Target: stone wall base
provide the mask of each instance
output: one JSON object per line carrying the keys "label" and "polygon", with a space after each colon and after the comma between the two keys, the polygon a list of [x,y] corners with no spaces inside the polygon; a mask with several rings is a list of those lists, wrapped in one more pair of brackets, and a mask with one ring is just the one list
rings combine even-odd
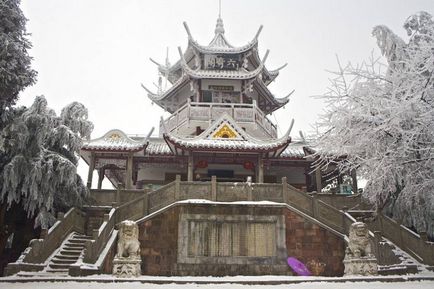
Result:
{"label": "stone wall base", "polygon": [[378,273],[378,269],[377,260],[376,258],[366,257],[363,257],[359,258],[348,258],[343,260],[344,265],[345,267],[344,276],[351,275],[362,275],[366,276],[371,275],[377,275]]}
{"label": "stone wall base", "polygon": [[128,258],[115,258],[113,261],[113,274],[117,277],[129,278],[132,277],[137,277],[141,275],[141,259],[139,258],[134,259]]}
{"label": "stone wall base", "polygon": [[246,264],[187,264],[179,263],[175,265],[175,274],[181,276],[198,276],[203,275],[203,271],[212,276],[225,276],[248,275],[294,275],[288,266],[289,265],[268,265]]}

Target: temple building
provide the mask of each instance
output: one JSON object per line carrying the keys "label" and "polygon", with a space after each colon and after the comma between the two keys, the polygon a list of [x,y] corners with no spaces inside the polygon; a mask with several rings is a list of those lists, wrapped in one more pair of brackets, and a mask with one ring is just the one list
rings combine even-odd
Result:
{"label": "temple building", "polygon": [[[288,97],[275,97],[267,86],[278,77],[280,68],[268,71],[265,64],[268,53],[261,59],[258,53],[258,39],[262,26],[248,45],[233,47],[225,37],[223,23],[219,16],[212,41],[204,47],[195,41],[187,25],[188,46],[184,52],[179,49],[180,59],[174,65],[156,63],[160,76],[165,77],[172,86],[163,90],[161,78],[156,93],[146,89],[150,100],[172,115],[160,121],[158,137],[153,136],[153,129],[145,136],[129,135],[115,128],[99,138],[84,141],[80,156],[90,165],[87,183],[90,192],[89,202],[81,208],[72,208],[67,212],[60,212],[54,225],[48,230],[43,230],[39,239],[32,240],[16,262],[7,264],[5,274],[23,276],[81,276],[95,274],[113,274],[119,276],[134,268],[134,275],[194,276],[265,275],[300,275],[289,259],[304,263],[314,276],[342,276],[344,272],[344,258],[352,224],[360,220],[366,221],[370,232],[366,234],[380,266],[381,274],[417,273],[419,264],[434,265],[433,243],[427,242],[426,234],[417,235],[381,214],[375,216],[370,205],[363,202],[357,191],[356,175],[354,171],[345,180],[353,180],[346,194],[326,193],[326,187],[332,180],[340,190],[343,176],[333,168],[324,173],[314,169],[315,151],[303,137],[294,140],[291,136],[292,122],[286,134],[278,135],[277,126],[268,116],[288,103]],[[101,189],[105,177],[113,184],[113,189]],[[97,188],[92,188],[94,170],[98,172]],[[122,260],[125,250],[134,260]]]}
{"label": "temple building", "polygon": [[[213,175],[220,182],[243,182],[248,178],[257,183],[277,183],[285,176],[291,185],[304,191],[321,190],[322,184],[319,175],[312,174],[311,159],[306,158],[310,150],[304,139],[293,140],[290,135],[292,124],[285,134],[278,136],[277,125],[270,120],[268,116],[288,103],[289,96],[277,97],[268,89],[268,85],[277,78],[280,69],[284,68],[286,64],[277,69],[269,70],[265,65],[269,50],[261,60],[258,50],[258,39],[262,26],[250,42],[240,47],[232,46],[226,38],[222,19],[218,18],[214,37],[208,45],[201,45],[195,41],[186,23],[184,25],[188,35],[188,46],[183,53],[179,47],[180,59],[171,66],[168,61],[163,65],[151,59],[158,67],[160,78],[160,85],[157,92],[153,92],[145,87],[149,98],[156,104],[172,115],[166,119],[160,119],[159,137],[151,137],[152,132],[146,137],[129,136],[119,130],[111,130],[102,137],[85,142],[82,151],[82,157],[90,165],[88,187],[92,182],[92,172],[95,168],[99,172],[98,188],[101,188],[103,178],[107,177],[115,187],[123,187],[130,189],[153,187],[171,182],[178,173],[184,181],[209,181]],[[164,91],[161,87],[162,75],[172,86]]]}

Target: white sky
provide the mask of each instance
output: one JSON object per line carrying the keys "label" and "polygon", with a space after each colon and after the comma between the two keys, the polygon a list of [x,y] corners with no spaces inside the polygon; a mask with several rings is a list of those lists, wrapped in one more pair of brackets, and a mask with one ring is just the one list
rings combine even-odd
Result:
{"label": "white sky", "polygon": [[[155,125],[157,134],[159,120],[164,111],[156,105],[152,105],[140,83],[152,88],[157,79],[157,67],[147,59],[151,57],[163,63],[168,46],[171,63],[175,63],[179,57],[177,47],[187,48],[187,37],[182,22],[187,21],[194,38],[202,44],[208,44],[213,37],[218,11],[218,0],[147,1],[139,0],[22,0],[22,9],[29,20],[27,27],[33,47],[29,54],[34,57],[33,66],[38,72],[38,82],[21,94],[19,104],[30,105],[36,95],[45,95],[51,108],[59,112],[61,108],[73,101],[79,101],[89,109],[89,117],[96,127],[91,137],[96,138],[115,127],[129,134],[146,134]],[[276,96],[282,97],[295,89],[288,105],[271,116],[271,120],[278,122],[279,132],[284,134],[292,118],[296,119],[292,134],[297,137],[299,129],[308,132],[323,106],[320,100],[309,97],[325,93],[330,74],[325,71],[336,69],[336,54],[344,64],[348,61],[357,63],[367,59],[373,50],[379,55],[375,40],[370,34],[374,25],[385,24],[402,37],[406,37],[402,24],[409,15],[422,10],[434,14],[434,0],[335,0],[321,1],[301,0],[297,1],[281,0],[222,0],[222,15],[228,40],[235,46],[242,46],[252,39],[261,23],[265,26],[258,40],[261,57],[270,48],[270,54],[266,62],[268,69],[274,69],[287,62],[287,66],[269,88]]]}
{"label": "white sky", "polygon": [[[168,46],[172,64],[180,58],[176,47],[186,48],[187,38],[182,22],[187,21],[194,38],[204,45],[212,39],[218,12],[218,0],[147,1],[139,0],[37,0],[22,0],[22,8],[29,21],[27,26],[33,46],[30,54],[34,57],[33,66],[39,73],[37,84],[25,90],[21,96],[19,104],[30,105],[36,95],[45,95],[50,106],[59,112],[62,107],[75,100],[83,103],[89,110],[89,115],[95,126],[92,137],[99,137],[111,128],[118,128],[131,134],[146,134],[153,125],[157,128],[163,110],[156,105],[152,105],[140,83],[152,88],[157,79],[156,66],[149,61],[149,56],[163,63]],[[321,102],[309,96],[325,93],[329,75],[325,70],[336,69],[336,54],[344,64],[348,61],[357,62],[367,59],[373,49],[379,54],[375,41],[371,34],[373,25],[385,24],[404,38],[406,32],[401,28],[404,21],[411,14],[421,10],[434,14],[434,0],[351,1],[347,0],[336,1],[234,0],[222,0],[222,15],[228,40],[235,46],[244,45],[253,38],[260,24],[265,25],[258,42],[261,56],[270,48],[270,54],[266,63],[268,68],[273,69],[287,62],[289,63],[269,89],[277,96],[282,98],[295,88],[289,104],[270,118],[276,117],[281,133],[286,131],[291,118],[296,119],[292,135],[297,136],[299,130],[308,131],[322,108]]]}

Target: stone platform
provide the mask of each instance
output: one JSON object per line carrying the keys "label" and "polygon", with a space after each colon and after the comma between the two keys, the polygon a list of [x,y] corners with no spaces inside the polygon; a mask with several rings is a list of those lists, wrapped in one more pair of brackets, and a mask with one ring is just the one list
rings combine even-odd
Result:
{"label": "stone platform", "polygon": [[197,277],[174,277],[142,276],[135,278],[117,278],[110,275],[95,275],[84,277],[29,277],[27,278],[12,276],[0,278],[0,287],[3,287],[1,283],[18,283],[41,282],[79,282],[87,283],[91,282],[106,283],[128,283],[135,282],[155,284],[224,284],[261,285],[295,284],[302,283],[325,282],[335,283],[354,282],[396,282],[419,281],[434,281],[434,273],[430,272],[423,274],[406,275],[398,276],[375,276],[329,277],[312,277],[290,276],[275,276],[271,275],[255,276]]}

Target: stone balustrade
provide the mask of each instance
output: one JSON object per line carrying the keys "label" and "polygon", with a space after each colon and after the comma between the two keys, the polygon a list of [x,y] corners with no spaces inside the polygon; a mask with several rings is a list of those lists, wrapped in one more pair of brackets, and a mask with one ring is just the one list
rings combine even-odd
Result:
{"label": "stone balustrade", "polygon": [[30,242],[30,246],[24,251],[15,263],[9,263],[5,269],[5,275],[11,275],[16,273],[21,270],[32,271],[41,271],[46,265],[45,263],[47,259],[62,243],[69,234],[73,232],[84,234],[85,217],[83,212],[76,208],[72,208],[66,213],[59,213],[57,220],[53,226],[48,230],[42,230],[40,239],[35,239]]}
{"label": "stone balustrade", "polygon": [[[190,182],[180,181],[179,175],[175,181],[155,191],[145,194],[137,199],[123,205],[118,208],[122,213],[122,217],[118,222],[125,219],[136,219],[157,211],[178,201],[190,199],[203,199],[220,202],[249,201],[269,201],[287,204],[297,210],[317,220],[342,234],[348,234],[350,226],[355,220],[343,211],[339,210],[316,197],[316,194],[309,195],[287,184],[286,178],[282,178],[282,184],[230,183],[217,182],[214,176],[210,182]],[[377,223],[369,224],[371,231],[380,231],[383,236],[396,244],[401,248],[408,251],[410,255],[427,264],[434,265],[434,244],[427,241],[425,234],[419,235],[414,233],[385,216],[378,214]]]}
{"label": "stone balustrade", "polygon": [[[177,110],[168,118],[164,120],[164,125],[169,131],[169,132],[174,130],[181,125],[191,120],[198,121],[207,121],[211,122],[217,120],[221,115],[225,113],[231,116],[236,121],[242,123],[252,123],[261,126],[265,132],[268,132],[270,137],[275,138],[277,137],[277,128],[256,105],[255,103],[251,104],[227,103],[210,103],[188,102]],[[160,123],[160,131],[162,131],[162,123]]]}
{"label": "stone balustrade", "polygon": [[[309,195],[287,184],[286,178],[282,178],[282,183],[278,184],[234,183],[219,183],[214,176],[210,182],[189,182],[181,181],[179,174],[175,181],[150,192],[132,192],[140,197],[113,208],[104,218],[100,227],[92,231],[92,240],[87,241],[82,259],[87,265],[94,264],[99,259],[112,236],[117,224],[124,220],[136,220],[165,208],[176,205],[179,201],[195,199],[203,199],[216,202],[265,201],[288,204],[296,213],[298,211],[342,234],[348,235],[350,225],[355,221],[349,214],[322,201],[313,194]],[[79,209],[72,209],[64,215],[60,214],[57,222],[44,235],[42,239],[32,241],[30,246],[15,263],[10,263],[6,269],[6,274],[13,274],[20,270],[35,271],[42,270],[45,262],[55,249],[59,247],[68,234],[74,231],[84,233],[85,216]],[[418,260],[429,265],[434,265],[434,243],[427,240],[426,234],[417,234],[383,215],[378,214],[375,222],[368,223],[370,230],[375,233],[377,239],[382,236],[389,240]],[[101,269],[95,268],[93,274]]]}

